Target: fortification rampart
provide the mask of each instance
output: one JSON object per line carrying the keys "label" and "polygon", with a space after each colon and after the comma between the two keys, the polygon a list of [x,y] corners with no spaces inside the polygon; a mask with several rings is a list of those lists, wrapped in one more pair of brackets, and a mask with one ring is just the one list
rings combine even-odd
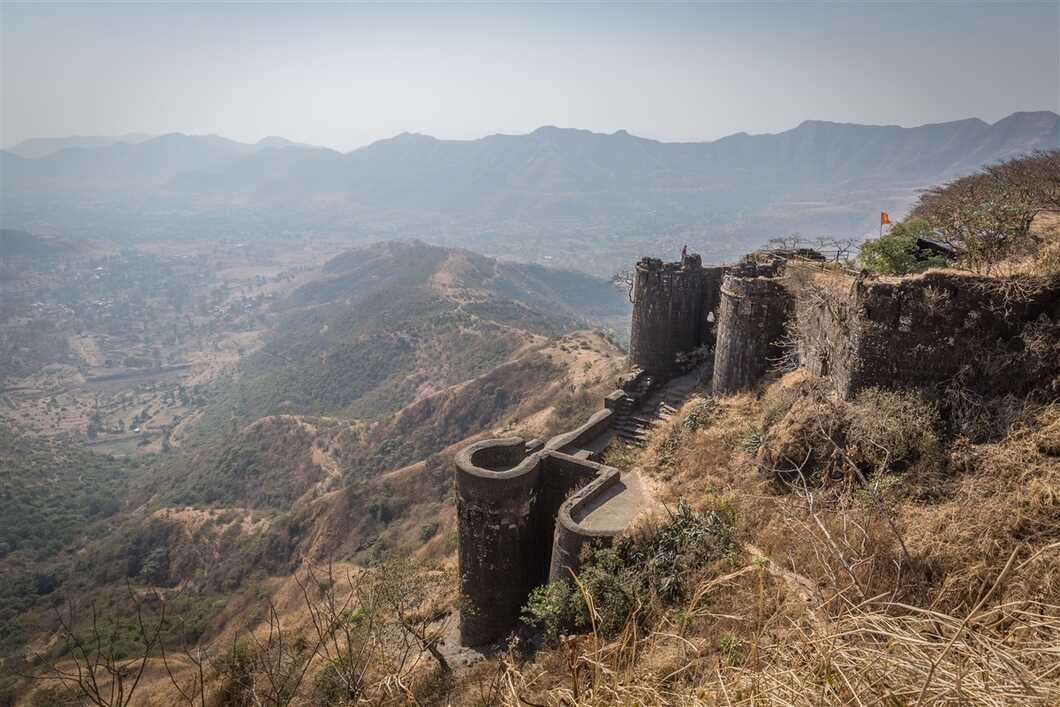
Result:
{"label": "fortification rampart", "polygon": [[[608,436],[614,412],[607,406],[574,430],[555,436],[544,444],[515,437],[482,441],[465,448],[456,456],[460,591],[460,632],[463,645],[483,645],[503,638],[518,622],[520,611],[533,588],[553,579],[566,579],[579,568],[586,545],[604,546],[623,531],[640,510],[640,497],[624,485],[622,471],[599,463],[597,449]],[[585,522],[587,509],[607,521]]]}
{"label": "fortification rampart", "polygon": [[1026,324],[1044,316],[1048,321],[1060,321],[1060,285],[1047,286],[1014,299],[1005,279],[945,271],[936,271],[900,279],[849,279],[841,284],[810,280],[797,286],[796,327],[800,362],[810,373],[830,380],[842,397],[850,397],[866,387],[911,388],[930,386],[953,378],[964,367],[973,367],[985,352],[1023,346],[1017,340]]}
{"label": "fortification rampart", "polygon": [[633,299],[634,304],[631,328],[630,363],[660,380],[667,380],[680,372],[676,355],[713,343],[715,314],[724,267],[703,267],[699,254],[687,254],[678,262],[666,262],[652,258],[645,258],[638,262],[634,270]]}
{"label": "fortification rampart", "polygon": [[730,394],[753,387],[777,361],[796,361],[814,375],[830,380],[842,397],[850,397],[866,387],[913,388],[935,385],[974,368],[975,361],[988,351],[1022,346],[1018,339],[1025,325],[1042,317],[1054,322],[1060,320],[1060,285],[1039,283],[1029,294],[1012,279],[941,270],[899,278],[877,278],[821,264],[801,253],[791,258],[775,253],[755,253],[727,272],[720,291],[713,377],[713,393]]}
{"label": "fortification rampart", "polygon": [[627,528],[644,503],[632,476],[599,463],[598,457],[618,411],[649,389],[654,376],[666,378],[678,371],[678,354],[701,347],[716,333],[713,384],[715,394],[733,393],[753,387],[779,358],[793,354],[812,374],[829,379],[844,398],[868,387],[899,388],[938,384],[959,374],[980,352],[1021,346],[1024,329],[1029,323],[1060,322],[1060,283],[1015,298],[1006,280],[940,270],[906,278],[869,278],[822,265],[812,251],[754,254],[732,268],[703,268],[697,255],[674,264],[646,258],[637,265],[630,360],[636,368],[585,423],[544,443],[513,438],[490,440],[471,445],[457,456],[461,624],[462,642],[474,646],[501,639],[515,624],[531,590],[549,579],[563,579],[578,569],[586,545],[604,546]]}
{"label": "fortification rampart", "polygon": [[461,613],[461,634],[466,644],[483,643],[503,634],[514,622],[525,599],[527,588],[540,581],[543,573],[542,549],[534,520],[541,468],[537,454],[528,454],[526,443],[519,437],[478,442],[459,453],[456,460]]}
{"label": "fortification rampart", "polygon": [[780,278],[782,266],[775,262],[757,262],[750,259],[733,268],[724,278],[721,288],[713,376],[713,391],[718,394],[730,394],[749,388],[767,372],[771,360],[778,358],[787,320],[792,306],[792,298]]}
{"label": "fortification rampart", "polygon": [[601,465],[595,465],[593,480],[579,491],[565,500],[558,510],[554,540],[551,552],[549,581],[566,579],[580,568],[583,551],[589,545],[600,547],[609,545],[617,533],[612,529],[595,529],[582,523],[589,508],[594,504],[606,501],[622,482],[619,470]]}

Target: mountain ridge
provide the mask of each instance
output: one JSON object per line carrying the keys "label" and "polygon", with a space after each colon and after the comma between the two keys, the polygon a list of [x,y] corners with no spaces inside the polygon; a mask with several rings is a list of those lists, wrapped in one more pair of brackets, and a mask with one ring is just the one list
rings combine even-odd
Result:
{"label": "mountain ridge", "polygon": [[[663,145],[711,145],[737,138],[754,138],[779,137],[812,128],[827,127],[838,127],[874,130],[913,131],[967,125],[988,128],[1032,118],[1060,120],[1060,115],[1052,111],[1017,111],[992,123],[974,117],[909,126],[889,124],[860,123],[813,118],[804,120],[794,127],[776,132],[752,133],[739,131],[710,140],[665,140],[636,135],[625,129],[618,129],[610,133],[600,132],[585,128],[563,127],[551,124],[540,126],[526,133],[495,132],[474,138],[443,138],[415,131],[406,131],[344,151],[325,146],[294,141],[279,135],[270,135],[253,142],[244,142],[215,133],[199,134],[176,131],[154,135],[136,133],[114,136],[78,135],[29,138],[0,152],[28,159],[37,159],[66,150],[107,148],[119,145],[132,145],[181,138],[222,140],[244,148],[289,147],[327,151],[344,155],[349,155],[383,143],[412,139],[445,143],[471,143],[498,138],[514,138],[540,136],[552,134],[572,134],[610,138],[628,138]],[[64,145],[45,154],[25,154],[37,151],[36,144]]]}
{"label": "mountain ridge", "polygon": [[662,142],[620,131],[608,134],[546,125],[524,135],[494,134],[472,140],[448,140],[406,132],[345,153],[266,139],[252,145],[216,136],[165,135],[134,145],[65,150],[36,160],[0,153],[5,224],[28,230],[86,232],[88,223],[121,224],[127,239],[147,231],[219,235],[233,230],[272,233],[294,230],[331,233],[362,243],[383,238],[427,237],[435,243],[534,262],[555,256],[581,270],[606,276],[643,254],[667,254],[688,243],[713,261],[731,258],[779,235],[858,237],[874,231],[880,210],[899,216],[913,203],[920,189],[1036,149],[1060,149],[1060,114],[1042,111],[1015,113],[990,125],[976,118],[906,128],[811,120],[775,135],[738,133],[710,142]]}

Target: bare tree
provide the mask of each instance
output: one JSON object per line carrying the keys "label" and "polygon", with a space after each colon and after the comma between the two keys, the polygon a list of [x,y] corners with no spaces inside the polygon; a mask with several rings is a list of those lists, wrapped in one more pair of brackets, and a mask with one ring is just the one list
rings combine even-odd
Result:
{"label": "bare tree", "polygon": [[448,613],[438,605],[450,581],[443,571],[417,566],[406,560],[394,560],[372,568],[348,570],[340,577],[331,564],[322,569],[309,566],[296,578],[309,619],[309,633],[283,623],[273,602],[267,601],[263,628],[247,632],[216,665],[221,681],[219,692],[234,701],[270,707],[285,707],[301,696],[307,676],[314,675],[328,703],[349,704],[393,698],[416,703],[412,681],[425,665],[425,658],[433,661],[444,676],[452,672],[440,645],[448,624]]}
{"label": "bare tree", "polygon": [[635,282],[635,271],[632,269],[624,269],[615,274],[610,281],[617,287],[624,290],[630,303],[633,303],[633,299]]}
{"label": "bare tree", "polygon": [[[159,646],[163,666],[171,683],[184,702],[193,707],[197,704],[201,707],[205,707],[207,703],[207,667],[210,662],[208,647],[200,645],[190,645],[185,639],[185,633],[181,630],[181,647],[178,653],[183,661],[191,667],[191,674],[187,677],[181,676],[174,672],[170,655],[166,648],[165,641],[160,641]],[[183,629],[183,620],[181,624]]]}
{"label": "bare tree", "polygon": [[1030,225],[1042,210],[1060,208],[1060,151],[1039,153],[989,166],[974,174],[925,191],[910,216],[927,221],[934,229],[939,239],[954,250],[963,264],[977,271],[990,271],[994,263],[1007,257],[1020,254],[1035,243]]}
{"label": "bare tree", "polygon": [[389,616],[412,641],[433,658],[442,673],[451,673],[451,668],[439,648],[449,622],[449,612],[438,604],[439,596],[449,585],[447,574],[438,568],[417,569],[409,560],[400,560],[378,569],[372,570],[381,601]]}
{"label": "bare tree", "polygon": [[345,574],[347,592],[344,599],[339,596],[334,566],[330,564],[322,573],[309,566],[304,577],[297,579],[317,640],[315,653],[341,693],[340,699],[351,702],[360,698],[368,691],[373,651],[371,637],[376,629],[379,607],[373,592],[356,592],[357,583],[349,570]]}
{"label": "bare tree", "polygon": [[65,616],[61,609],[56,608],[60,637],[66,649],[66,660],[36,654],[37,659],[45,668],[32,678],[54,682],[73,693],[79,704],[91,704],[100,707],[125,707],[130,704],[139,686],[149,659],[161,642],[166,622],[166,602],[155,595],[150,595],[158,600],[157,609],[149,611],[145,600],[137,596],[130,586],[128,592],[134,609],[136,650],[128,657],[119,645],[118,621],[103,622],[95,603],[89,605],[89,620],[87,626],[81,628],[77,607],[67,604]]}
{"label": "bare tree", "polygon": [[766,249],[773,250],[791,251],[805,246],[805,242],[799,234],[789,234],[791,235],[780,237],[776,237],[769,240],[766,245]]}
{"label": "bare tree", "polygon": [[815,239],[814,244],[815,249],[836,262],[846,262],[853,259],[852,254],[858,250],[860,242],[857,238],[838,238],[822,236]]}

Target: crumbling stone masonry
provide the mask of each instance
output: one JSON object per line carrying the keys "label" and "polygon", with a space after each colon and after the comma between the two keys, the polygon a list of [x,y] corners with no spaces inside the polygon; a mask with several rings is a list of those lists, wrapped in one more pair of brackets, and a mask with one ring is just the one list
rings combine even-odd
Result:
{"label": "crumbling stone masonry", "polygon": [[[1027,323],[1042,320],[1060,322],[1060,285],[1045,287],[1031,295],[1013,300],[1005,296],[1003,279],[955,272],[935,271],[905,278],[863,279],[819,277],[805,281],[796,288],[796,314],[800,363],[811,373],[830,380],[845,399],[870,386],[891,389],[927,387],[953,378],[963,367],[973,365],[984,352],[1022,346],[1018,338]],[[1020,372],[1012,371],[1007,375],[1018,376]]]}
{"label": "crumbling stone masonry", "polygon": [[733,268],[726,274],[721,287],[713,375],[713,393],[718,394],[731,394],[749,388],[767,372],[771,361],[775,360],[781,355],[781,345],[792,304],[792,298],[780,279],[783,263],[746,260]]}
{"label": "crumbling stone masonry", "polygon": [[580,566],[584,546],[605,546],[624,530],[640,510],[641,498],[635,485],[627,486],[620,471],[592,460],[598,454],[592,450],[609,434],[614,411],[605,407],[576,429],[555,437],[544,444],[515,437],[478,442],[462,450],[456,457],[460,591],[460,634],[463,645],[484,645],[503,638],[518,622],[520,611],[532,589],[548,581],[566,578]]}
{"label": "crumbling stone masonry", "polygon": [[681,262],[665,263],[659,259],[645,258],[638,262],[634,270],[633,305],[629,362],[662,382],[679,373],[675,355],[713,343],[715,319],[724,267],[702,267],[700,255],[690,254],[683,257]]}
{"label": "crumbling stone masonry", "polygon": [[793,257],[771,252],[752,254],[726,274],[721,290],[713,375],[713,393],[730,394],[751,388],[783,356],[815,375],[830,380],[839,394],[847,399],[868,386],[890,389],[925,387],[945,382],[970,366],[987,351],[1020,348],[1019,337],[1025,325],[1039,320],[1060,321],[1060,285],[1044,286],[1028,295],[1012,297],[1014,291],[1005,279],[950,271],[937,271],[899,278],[879,278],[822,267],[801,251]]}

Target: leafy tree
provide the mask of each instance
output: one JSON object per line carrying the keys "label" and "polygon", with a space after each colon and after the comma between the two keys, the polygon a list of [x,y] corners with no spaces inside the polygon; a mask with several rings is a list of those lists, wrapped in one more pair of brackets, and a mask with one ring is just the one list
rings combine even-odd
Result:
{"label": "leafy tree", "polygon": [[859,259],[863,267],[878,273],[888,275],[900,275],[946,264],[946,258],[918,246],[918,239],[932,237],[932,230],[926,222],[916,220],[896,224],[888,233],[877,239],[870,240],[863,244],[860,251]]}

